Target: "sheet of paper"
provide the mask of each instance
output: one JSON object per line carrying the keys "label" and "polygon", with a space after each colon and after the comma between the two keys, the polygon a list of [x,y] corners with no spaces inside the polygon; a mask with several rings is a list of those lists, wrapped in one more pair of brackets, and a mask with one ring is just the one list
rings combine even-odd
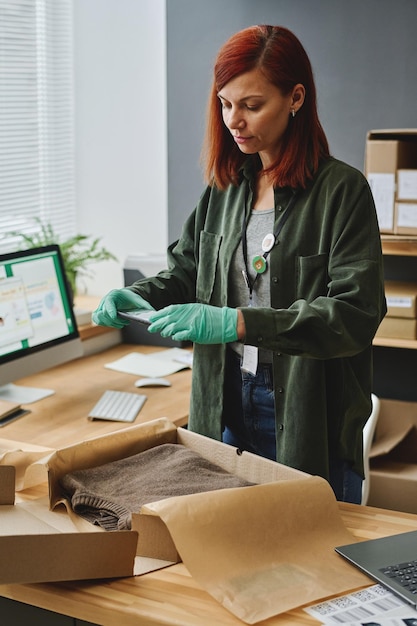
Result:
{"label": "sheet of paper", "polygon": [[408,203],[402,202],[397,205],[398,212],[397,213],[397,224],[399,227],[416,228],[417,226],[417,203]]}
{"label": "sheet of paper", "polygon": [[147,377],[163,377],[177,372],[190,366],[189,363],[178,360],[184,359],[185,355],[189,355],[189,351],[178,348],[174,348],[150,354],[144,354],[140,352],[133,352],[117,360],[105,365],[106,368],[126,373]]}
{"label": "sheet of paper", "polygon": [[249,625],[311,602],[367,585],[369,578],[340,558],[333,549],[343,537],[349,542],[356,541],[343,524],[334,495],[328,483],[322,478],[310,476],[306,478],[172,498],[145,505],[141,511],[159,516],[167,527],[183,561],[193,577],[217,600],[232,613]]}
{"label": "sheet of paper", "polygon": [[[378,626],[417,626],[417,612],[393,593],[378,583],[365,589],[307,607],[305,611],[325,626],[334,626],[342,624],[346,626],[363,626],[367,625]],[[413,621],[403,621],[399,618],[404,618]]]}
{"label": "sheet of paper", "polygon": [[397,196],[399,200],[411,200],[415,201],[417,198],[417,172],[414,168],[409,170],[398,170],[397,175],[398,185],[398,189]]}
{"label": "sheet of paper", "polygon": [[399,616],[387,618],[383,617],[384,618],[377,617],[378,622],[374,621],[369,622],[368,618],[363,621],[358,621],[343,625],[346,626],[417,626],[417,617],[414,617],[406,611],[408,609],[404,609]]}
{"label": "sheet of paper", "polygon": [[368,180],[374,199],[377,212],[379,226],[381,230],[392,230],[394,223],[394,205],[395,183],[395,174],[371,173],[368,176]]}

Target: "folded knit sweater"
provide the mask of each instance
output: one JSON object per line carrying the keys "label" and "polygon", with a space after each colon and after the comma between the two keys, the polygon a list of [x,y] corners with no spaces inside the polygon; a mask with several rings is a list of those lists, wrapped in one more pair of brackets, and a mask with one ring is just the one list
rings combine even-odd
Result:
{"label": "folded knit sweater", "polygon": [[108,530],[124,530],[131,528],[131,514],[140,511],[141,506],[147,503],[175,496],[243,486],[249,486],[254,484],[229,473],[188,448],[180,444],[163,444],[129,457],[93,468],[75,471],[66,475],[60,480],[65,496],[69,501],[73,510],[83,518]]}

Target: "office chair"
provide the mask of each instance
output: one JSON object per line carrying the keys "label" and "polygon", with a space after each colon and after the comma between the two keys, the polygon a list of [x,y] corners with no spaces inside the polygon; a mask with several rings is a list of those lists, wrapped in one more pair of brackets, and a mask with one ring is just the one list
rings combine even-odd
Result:
{"label": "office chair", "polygon": [[361,504],[366,505],[368,500],[370,488],[370,478],[369,455],[380,410],[380,400],[375,394],[371,394],[372,404],[372,410],[363,430],[363,443],[364,465],[364,469],[365,477],[362,486],[362,497]]}

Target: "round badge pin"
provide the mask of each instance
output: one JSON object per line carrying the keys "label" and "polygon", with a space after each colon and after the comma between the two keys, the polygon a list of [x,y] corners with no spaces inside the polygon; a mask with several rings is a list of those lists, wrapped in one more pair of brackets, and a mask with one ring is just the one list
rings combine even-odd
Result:
{"label": "round badge pin", "polygon": [[259,274],[261,274],[265,272],[267,265],[265,260],[263,256],[258,255],[254,257],[252,261],[252,265],[255,271]]}
{"label": "round badge pin", "polygon": [[274,245],[275,241],[275,237],[272,233],[268,233],[264,238],[262,242],[262,251],[265,252],[269,252],[272,248]]}

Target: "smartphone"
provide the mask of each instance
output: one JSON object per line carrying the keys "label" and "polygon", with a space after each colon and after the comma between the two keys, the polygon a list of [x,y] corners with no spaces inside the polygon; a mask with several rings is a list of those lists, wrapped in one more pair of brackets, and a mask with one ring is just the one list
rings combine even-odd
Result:
{"label": "smartphone", "polygon": [[135,321],[145,325],[150,325],[151,323],[148,317],[156,311],[152,310],[145,310],[141,310],[123,311],[119,311],[118,316],[131,321]]}

